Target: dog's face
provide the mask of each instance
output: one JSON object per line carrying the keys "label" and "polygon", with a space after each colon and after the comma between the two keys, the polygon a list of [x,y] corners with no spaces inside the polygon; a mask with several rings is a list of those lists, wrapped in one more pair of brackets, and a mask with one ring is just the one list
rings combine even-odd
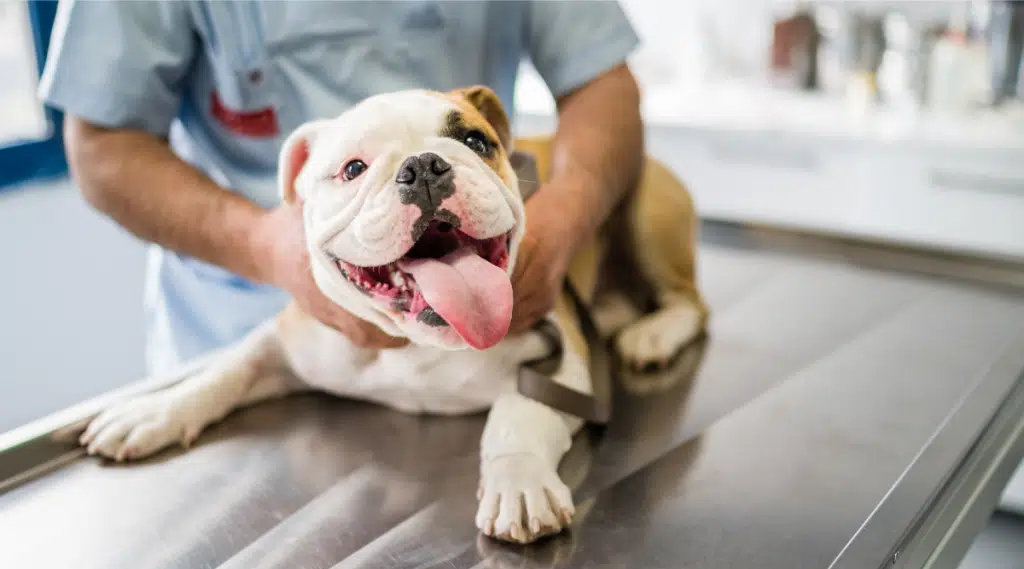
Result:
{"label": "dog's face", "polygon": [[415,343],[448,349],[487,348],[499,343],[508,330],[513,304],[509,277],[524,227],[523,203],[508,155],[510,140],[508,119],[495,93],[482,86],[446,93],[417,90],[382,94],[367,99],[336,118],[309,122],[292,133],[282,148],[279,178],[284,200],[301,200],[314,279],[327,296],[346,310],[373,323],[391,335],[407,337]]}

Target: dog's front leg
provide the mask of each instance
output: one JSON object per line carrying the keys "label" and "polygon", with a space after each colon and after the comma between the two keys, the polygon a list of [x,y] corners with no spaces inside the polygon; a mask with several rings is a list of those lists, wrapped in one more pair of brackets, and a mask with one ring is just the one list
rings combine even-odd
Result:
{"label": "dog's front leg", "polygon": [[[490,411],[481,441],[481,474],[476,525],[486,535],[506,541],[528,543],[563,530],[571,523],[575,511],[571,492],[558,474],[559,462],[571,446],[573,435],[583,426],[583,421],[516,393],[508,393],[499,398]],[[592,392],[589,374],[583,359],[567,342],[562,364],[552,380],[588,395]]]}
{"label": "dog's front leg", "polygon": [[81,444],[86,445],[90,454],[99,454],[119,461],[144,458],[176,442],[188,447],[205,427],[220,420],[236,408],[270,398],[284,395],[297,389],[301,384],[287,371],[278,335],[277,320],[272,320],[257,329],[202,371],[166,389],[127,399],[102,412],[88,426],[80,439]]}

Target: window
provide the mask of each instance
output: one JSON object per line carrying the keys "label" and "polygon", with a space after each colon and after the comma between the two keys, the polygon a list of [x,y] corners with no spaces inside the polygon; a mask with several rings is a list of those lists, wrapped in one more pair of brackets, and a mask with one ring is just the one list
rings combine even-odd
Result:
{"label": "window", "polygon": [[37,0],[0,1],[0,98],[0,173],[0,190],[33,179],[63,175],[67,170],[61,137],[62,117],[58,112],[42,105],[36,95],[38,82],[43,66],[57,7],[57,2]]}

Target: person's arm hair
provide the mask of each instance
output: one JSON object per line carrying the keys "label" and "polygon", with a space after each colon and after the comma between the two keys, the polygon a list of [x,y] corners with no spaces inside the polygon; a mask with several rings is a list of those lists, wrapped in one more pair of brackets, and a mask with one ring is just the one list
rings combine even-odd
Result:
{"label": "person's arm hair", "polygon": [[138,238],[225,268],[250,280],[265,281],[268,276],[260,261],[259,245],[254,238],[254,228],[265,211],[246,199],[219,186],[202,173],[174,155],[166,141],[144,131],[100,128],[73,116],[67,116],[65,124],[65,142],[70,171],[87,202],[98,211],[108,216]]}
{"label": "person's arm hair", "polygon": [[570,198],[577,206],[572,221],[576,227],[575,233],[581,241],[593,235],[622,199],[638,182],[644,158],[644,137],[640,106],[640,90],[632,72],[623,63],[557,100],[558,125],[554,140],[552,170],[549,186],[574,195]]}

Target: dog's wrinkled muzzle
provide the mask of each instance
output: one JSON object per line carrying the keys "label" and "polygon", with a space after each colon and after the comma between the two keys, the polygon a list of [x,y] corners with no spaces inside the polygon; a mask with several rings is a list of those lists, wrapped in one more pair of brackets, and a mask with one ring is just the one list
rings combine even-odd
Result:
{"label": "dog's wrinkled muzzle", "polygon": [[[491,168],[471,168],[430,151],[404,157],[384,186],[380,186],[356,209],[339,211],[313,226],[310,255],[318,283],[327,296],[354,314],[378,325],[385,332],[440,346],[486,349],[502,341],[511,323],[513,299],[510,275],[522,228],[522,202],[510,194],[503,181]],[[531,172],[520,179],[536,181],[536,172]],[[393,196],[387,208],[383,199],[371,196]]]}

